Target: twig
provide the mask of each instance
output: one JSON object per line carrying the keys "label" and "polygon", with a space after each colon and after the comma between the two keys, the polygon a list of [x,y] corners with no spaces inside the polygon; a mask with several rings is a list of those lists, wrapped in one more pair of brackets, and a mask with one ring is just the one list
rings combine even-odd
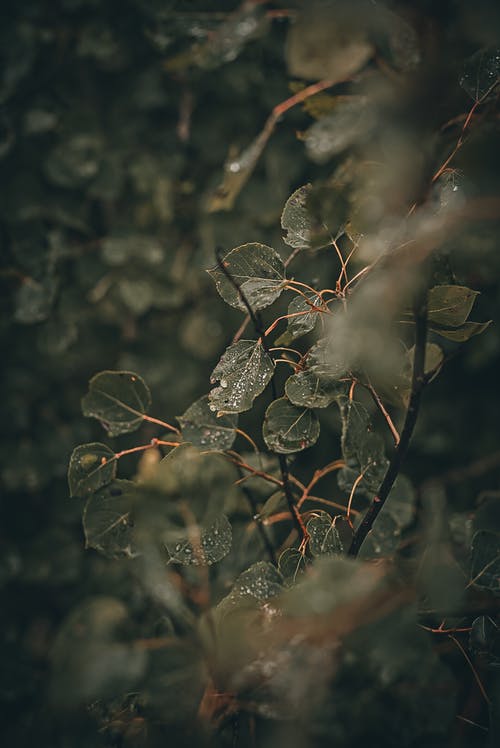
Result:
{"label": "twig", "polygon": [[410,399],[399,443],[395,450],[379,489],[361,524],[355,533],[348,552],[349,556],[357,556],[362,544],[373,525],[388,496],[399,473],[403,461],[406,455],[418,416],[422,391],[426,383],[425,370],[425,355],[427,335],[427,290],[422,280],[417,293],[416,292],[414,307],[415,331],[415,348]]}
{"label": "twig", "polygon": [[[274,549],[265,528],[261,518],[260,519],[257,503],[251,491],[244,483],[240,483],[240,487],[246,498],[252,514],[252,517],[256,524],[257,528],[272,564],[276,566],[277,565],[277,561]],[[238,472],[241,478],[243,478],[243,472],[241,467],[237,466]]]}
{"label": "twig", "polygon": [[[238,293],[242,302],[246,308],[255,330],[257,334],[261,339],[262,346],[268,355],[272,358],[269,347],[265,337],[265,332],[260,315],[253,310],[246,296],[237,282],[233,277],[224,264],[222,250],[220,247],[216,247],[215,251],[218,267]],[[278,460],[283,482],[283,488],[290,512],[295,526],[299,534],[303,538],[307,537],[307,533],[297,508],[290,483],[290,478],[288,468],[287,460],[285,455],[277,453]],[[274,375],[271,379],[271,388],[273,401],[278,399]]]}
{"label": "twig", "polygon": [[360,382],[370,393],[377,407],[384,418],[390,430],[394,440],[396,447],[399,445],[400,440],[400,436],[387,410],[381,400],[378,394],[369,381],[366,383]]}

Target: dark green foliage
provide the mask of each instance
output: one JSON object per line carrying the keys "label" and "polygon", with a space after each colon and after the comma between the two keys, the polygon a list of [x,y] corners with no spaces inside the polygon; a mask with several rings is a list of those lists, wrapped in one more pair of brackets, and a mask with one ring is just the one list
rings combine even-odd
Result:
{"label": "dark green foliage", "polygon": [[498,367],[500,347],[495,323],[498,319],[499,63],[497,4],[347,1],[201,2],[62,0],[5,1],[0,28],[1,294],[4,359],[0,532],[1,633],[0,717],[5,745],[90,748],[237,747],[477,746],[491,748],[500,736]]}

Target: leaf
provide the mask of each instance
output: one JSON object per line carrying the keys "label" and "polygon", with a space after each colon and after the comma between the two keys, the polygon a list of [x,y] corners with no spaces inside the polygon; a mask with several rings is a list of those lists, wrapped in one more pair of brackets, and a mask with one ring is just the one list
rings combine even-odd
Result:
{"label": "leaf", "polygon": [[311,241],[314,223],[307,207],[307,202],[313,186],[309,183],[299,188],[287,199],[281,217],[281,226],[285,233],[283,237],[283,241],[290,246],[294,248],[306,248],[311,246]]}
{"label": "leaf", "polygon": [[362,474],[363,476],[356,489],[358,493],[370,496],[377,491],[387,469],[388,461],[385,455],[384,443],[380,436],[372,431],[369,415],[364,406],[354,401],[345,401],[339,404],[342,423],[342,435],[341,439],[342,453],[347,466],[338,473],[337,479],[339,487],[348,494],[353,488],[355,480]]}
{"label": "leaf", "polygon": [[14,320],[22,324],[34,324],[43,321],[49,317],[54,299],[56,288],[55,282],[49,278],[39,281],[32,278],[25,278],[18,290],[15,297],[15,305]]}
{"label": "leaf", "polygon": [[478,587],[487,589],[498,594],[500,591],[500,534],[484,530],[477,531],[472,539],[471,560],[471,581]]}
{"label": "leaf", "polygon": [[307,524],[306,528],[309,535],[309,550],[313,556],[320,556],[336,554],[341,554],[343,551],[343,546],[333,518],[326,512],[322,511],[316,511]]}
{"label": "leaf", "polygon": [[104,371],[95,375],[89,382],[89,391],[82,400],[82,409],[84,416],[93,417],[101,421],[108,432],[109,436],[115,436],[136,430],[141,424],[145,415],[151,404],[151,398],[149,389],[141,377],[133,372],[125,371]]}
{"label": "leaf", "polygon": [[203,396],[193,403],[182,416],[176,417],[181,427],[183,439],[198,447],[224,451],[230,449],[235,440],[238,418],[236,414],[229,414],[218,417],[209,405],[209,396]]}
{"label": "leaf", "polygon": [[306,568],[306,559],[303,553],[299,550],[295,548],[286,548],[281,554],[278,561],[278,568],[284,579],[286,584],[289,585],[294,584],[298,578],[302,575]]}
{"label": "leaf", "polygon": [[317,417],[312,410],[305,408],[299,408],[294,405],[286,398],[279,398],[267,408],[263,426],[263,437],[269,449],[278,453],[285,454],[297,452],[313,445],[319,437],[320,427]]}
{"label": "leaf", "polygon": [[259,561],[251,566],[245,571],[239,575],[234,584],[231,595],[242,597],[250,596],[260,601],[264,602],[280,594],[283,589],[283,578],[277,569],[270,562]]}
{"label": "leaf", "polygon": [[346,375],[348,368],[344,361],[339,358],[339,353],[335,348],[335,342],[328,338],[321,339],[311,348],[307,357],[307,365],[318,377],[328,377],[338,379]]}
{"label": "leaf", "polygon": [[264,504],[258,515],[261,520],[268,517],[275,513],[279,508],[286,506],[285,496],[283,491],[278,490],[269,497]]}
{"label": "leaf", "polygon": [[466,342],[471,338],[482,333],[488,328],[492,321],[490,320],[484,323],[474,322],[466,322],[462,325],[454,329],[449,329],[432,326],[429,329],[442,337],[455,342]]}
{"label": "leaf", "polygon": [[463,74],[460,80],[460,85],[471,97],[476,102],[485,96],[485,95],[500,78],[500,48],[496,47],[490,47],[479,50],[465,62]]}
{"label": "leaf", "polygon": [[[253,311],[257,311],[270,305],[280,296],[286,284],[284,264],[277,252],[272,248],[266,245],[258,243],[248,243],[235,248],[228,253],[222,261],[224,266],[244,294]],[[218,266],[208,271],[215,282],[218,292],[229,305],[246,312],[247,309],[235,287]]]}
{"label": "leaf", "polygon": [[458,327],[466,322],[478,293],[464,286],[448,285],[439,285],[430,289],[428,295],[428,317],[429,323],[436,323],[443,326]]}
{"label": "leaf", "polygon": [[376,123],[376,119],[373,108],[368,105],[368,101],[365,97],[353,96],[337,104],[333,112],[323,117],[312,125],[305,133],[305,144],[308,155],[316,163],[324,163],[347,148],[363,142],[370,133]]}
{"label": "leaf", "polygon": [[473,621],[469,637],[469,646],[474,655],[485,658],[489,665],[496,665],[500,664],[500,629],[493,619],[489,616],[479,616]]}
{"label": "leaf", "polygon": [[97,490],[111,482],[116,475],[117,465],[114,451],[104,444],[96,442],[78,446],[74,449],[71,456],[68,471],[68,482],[71,496],[83,497]]}
{"label": "leaf", "polygon": [[288,307],[288,315],[297,315],[288,318],[286,331],[274,342],[278,346],[282,345],[287,346],[295,339],[313,330],[321,312],[311,307],[311,304],[324,309],[324,303],[320,296],[313,294],[306,294],[307,300],[302,295],[298,295],[293,298]]}
{"label": "leaf", "polygon": [[113,480],[113,482],[92,494],[88,500],[83,513],[83,525],[87,548],[93,548],[100,551],[109,557],[115,558],[121,556],[131,557],[135,555],[132,536],[133,528],[131,514],[137,491],[136,483],[126,480]]}
{"label": "leaf", "polygon": [[392,518],[400,529],[408,527],[413,521],[416,511],[416,496],[415,491],[409,479],[404,474],[399,474],[395,481],[382,510],[381,514],[388,513]]}
{"label": "leaf", "polygon": [[359,558],[366,560],[381,557],[391,557],[397,549],[399,544],[401,533],[401,528],[390,513],[384,512],[385,506],[384,506],[362,544],[359,553]]}
{"label": "leaf", "polygon": [[[198,538],[191,538],[175,544],[170,544],[166,546],[171,561],[185,565],[208,566],[221,560],[230,552],[232,544],[232,529],[226,515],[222,514],[207,528],[200,532],[198,527]],[[191,536],[196,535],[195,528],[188,528]]]}
{"label": "leaf", "polygon": [[238,413],[251,409],[254,400],[266,387],[274,373],[274,363],[259,341],[247,340],[241,340],[228,347],[211,375],[211,382],[215,383],[219,379],[220,385],[212,390],[208,396],[212,411],[222,413]]}
{"label": "leaf", "polygon": [[288,378],[285,384],[285,391],[288,398],[294,405],[312,408],[323,408],[327,407],[338,398],[345,397],[347,393],[347,387],[346,383],[327,377],[318,377],[311,369],[306,369]]}

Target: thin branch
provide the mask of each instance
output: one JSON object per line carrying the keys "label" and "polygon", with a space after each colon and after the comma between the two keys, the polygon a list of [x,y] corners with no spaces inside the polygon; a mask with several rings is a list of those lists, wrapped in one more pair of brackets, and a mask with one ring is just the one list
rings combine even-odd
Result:
{"label": "thin branch", "polygon": [[[272,564],[276,566],[278,564],[273,546],[269,538],[263,523],[259,515],[259,511],[257,503],[250,489],[242,482],[239,485],[247,500],[252,514],[252,517],[256,524],[257,529],[260,535],[268,555]],[[242,468],[238,465],[237,467],[240,478],[244,478]]]}
{"label": "thin branch", "polygon": [[378,394],[369,381],[366,382],[368,383],[360,382],[370,393],[377,407],[384,418],[390,430],[394,440],[396,447],[399,445],[400,440],[400,436],[387,410],[381,400]]}
{"label": "thin branch", "polygon": [[422,280],[420,287],[416,294],[414,306],[415,332],[415,348],[410,399],[399,443],[395,450],[379,489],[378,493],[374,498],[361,524],[355,533],[348,552],[349,556],[357,556],[362,544],[373,525],[389,494],[398,475],[407,452],[417,419],[420,405],[422,391],[426,383],[425,370],[425,355],[427,335],[427,290]]}

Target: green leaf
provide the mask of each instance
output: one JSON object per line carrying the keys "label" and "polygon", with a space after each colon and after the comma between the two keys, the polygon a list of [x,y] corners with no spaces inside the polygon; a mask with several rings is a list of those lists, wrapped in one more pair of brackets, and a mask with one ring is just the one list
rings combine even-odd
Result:
{"label": "green leaf", "polygon": [[215,413],[210,406],[208,396],[203,396],[193,403],[182,416],[176,417],[181,427],[183,439],[198,447],[224,451],[230,449],[235,441],[238,418],[236,414],[230,414],[217,417]]}
{"label": "green leaf", "polygon": [[307,202],[313,186],[309,183],[298,188],[287,200],[281,217],[281,226],[285,233],[283,237],[283,241],[290,246],[294,248],[305,248],[310,247],[313,228],[313,221],[310,213],[307,207]]}
{"label": "green leaf", "polygon": [[434,323],[445,326],[458,327],[462,325],[466,322],[478,293],[464,286],[448,285],[439,285],[430,289],[428,295],[428,317],[429,323]]}
{"label": "green leaf", "polygon": [[307,563],[306,558],[302,552],[295,548],[286,548],[281,554],[278,561],[278,568],[284,579],[286,584],[289,585],[294,584],[303,573],[305,571]]}
{"label": "green leaf", "polygon": [[242,597],[252,597],[260,601],[264,602],[280,594],[283,589],[283,578],[277,569],[270,562],[259,561],[251,566],[245,571],[239,575],[234,584],[231,595]]}
{"label": "green leaf", "polygon": [[189,528],[190,539],[173,544],[167,544],[166,548],[170,556],[171,561],[185,565],[208,566],[221,560],[230,552],[232,544],[232,529],[226,515],[222,514],[207,528],[203,530],[196,528]]}
{"label": "green leaf", "polygon": [[326,377],[338,379],[346,375],[348,368],[344,362],[339,359],[339,352],[335,348],[335,341],[328,338],[321,339],[311,348],[307,357],[307,366],[319,377]]}
{"label": "green leaf", "polygon": [[500,664],[500,629],[493,619],[489,616],[480,616],[473,621],[469,637],[469,646],[472,652],[477,656],[485,658],[489,665],[496,665]]}
{"label": "green leaf", "polygon": [[430,330],[431,330],[442,337],[455,342],[465,342],[474,336],[478,335],[485,331],[488,328],[492,321],[490,320],[484,323],[474,322],[466,322],[462,325],[454,329],[448,329],[431,325]]}
{"label": "green leaf", "polygon": [[331,378],[325,377],[318,377],[311,369],[307,369],[289,377],[285,384],[285,391],[288,398],[294,405],[310,408],[323,408],[327,407],[338,398],[345,397],[347,393],[347,384]]}
{"label": "green leaf", "polygon": [[151,398],[149,389],[141,377],[133,372],[125,371],[103,371],[92,377],[89,383],[89,391],[82,400],[82,410],[84,415],[100,420],[110,436],[115,436],[136,430],[141,424],[145,415],[151,404]]}
{"label": "green leaf", "polygon": [[324,309],[324,303],[320,296],[310,293],[305,296],[298,295],[293,298],[288,307],[288,315],[299,315],[290,317],[287,321],[287,328],[283,334],[276,339],[275,344],[278,346],[282,345],[287,346],[294,340],[306,334],[314,329],[320,312],[312,308],[311,304]]}
{"label": "green leaf", "polygon": [[341,440],[342,452],[347,467],[339,471],[337,478],[339,486],[345,493],[350,493],[359,475],[364,475],[356,489],[359,494],[371,495],[377,491],[388,466],[388,461],[385,455],[384,444],[382,438],[372,430],[369,415],[364,406],[354,401],[346,401],[339,403],[342,425],[342,436]]}
{"label": "green leaf", "polygon": [[375,558],[392,556],[398,548],[401,534],[401,527],[390,513],[384,511],[385,507],[377,517],[372,528],[365,539],[360,549],[359,557],[366,560]]}
{"label": "green leaf", "polygon": [[339,554],[343,552],[343,546],[333,518],[326,512],[322,511],[316,511],[307,524],[306,528],[309,535],[309,550],[313,556],[322,556],[326,555]]}
{"label": "green leaf", "polygon": [[269,449],[275,452],[285,454],[297,452],[311,446],[317,441],[320,431],[320,424],[314,412],[307,408],[299,408],[294,405],[286,398],[279,398],[268,407],[265,416],[263,427],[263,437]]}
{"label": "green leaf", "polygon": [[274,373],[274,362],[264,349],[260,342],[252,340],[241,340],[229,346],[223,355],[211,375],[211,382],[215,383],[218,379],[220,384],[209,393],[210,408],[220,413],[239,413],[250,409],[255,398],[264,390]]}
{"label": "green leaf", "polygon": [[267,499],[259,513],[259,518],[263,519],[268,517],[275,513],[279,508],[286,506],[286,502],[284,493],[281,489],[275,492]]}
{"label": "green leaf", "polygon": [[500,534],[484,530],[477,531],[472,539],[471,560],[471,580],[476,586],[487,589],[498,594],[500,591]]}
{"label": "green leaf", "polygon": [[[253,311],[257,311],[271,305],[280,295],[286,285],[284,264],[279,255],[274,249],[266,245],[258,243],[247,243],[232,250],[223,258],[223,265],[244,294]],[[214,280],[219,293],[228,304],[246,313],[247,309],[235,287],[218,266],[208,271]]]}
{"label": "green leaf", "polygon": [[[471,97],[476,102],[480,100],[494,85],[500,78],[500,47],[491,46],[481,49],[466,60],[464,67],[463,74],[460,80],[460,85]],[[495,93],[491,90],[491,94]]]}
{"label": "green leaf", "polygon": [[127,480],[114,480],[114,481],[93,494],[88,500],[83,513],[83,525],[87,548],[93,548],[100,551],[108,557],[115,557],[124,556],[131,557],[135,555],[132,536],[133,526],[131,515],[137,492],[137,484]]}
{"label": "green leaf", "polygon": [[116,475],[117,465],[114,451],[104,444],[96,442],[78,446],[74,449],[71,456],[68,471],[68,480],[70,492],[70,496],[84,497],[111,482]]}

